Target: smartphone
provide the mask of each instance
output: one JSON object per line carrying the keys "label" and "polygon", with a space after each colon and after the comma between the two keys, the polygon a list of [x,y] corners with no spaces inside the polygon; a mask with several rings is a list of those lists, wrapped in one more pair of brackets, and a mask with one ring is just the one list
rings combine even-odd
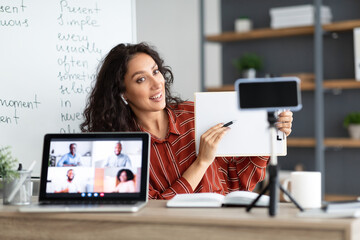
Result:
{"label": "smartphone", "polygon": [[235,89],[237,93],[238,106],[240,110],[266,110],[269,112],[273,112],[286,109],[293,111],[298,111],[302,109],[300,86],[300,80],[296,77],[280,77],[276,78],[264,78],[242,79],[235,80]]}

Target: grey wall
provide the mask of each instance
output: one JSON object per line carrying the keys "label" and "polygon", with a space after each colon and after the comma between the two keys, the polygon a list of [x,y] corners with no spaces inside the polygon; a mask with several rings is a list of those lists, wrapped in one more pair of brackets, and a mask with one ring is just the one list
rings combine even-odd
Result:
{"label": "grey wall", "polygon": [[[284,73],[307,72],[314,72],[313,62],[313,35],[243,41],[222,44],[223,54],[223,63],[222,67],[223,84],[232,84],[240,75],[232,65],[232,61],[246,52],[256,53],[262,57],[264,62],[264,68],[259,74],[259,78],[268,73],[279,75]],[[360,195],[360,181],[357,176],[360,169],[360,149],[326,149],[325,156],[325,192],[329,194],[341,194]],[[275,7],[306,4],[312,4],[314,1],[294,0],[290,1],[286,0],[258,0],[254,1],[236,0],[223,0],[221,3],[222,31],[234,31],[234,21],[237,17],[246,16],[253,20],[254,28],[266,28],[270,26],[269,8]],[[327,32],[324,36],[324,79],[333,79],[354,78],[353,31],[347,31],[334,34]],[[353,90],[342,90],[341,94],[336,94],[332,91],[325,91],[324,95],[325,103],[325,137],[348,137],[347,131],[342,126],[343,117],[350,111],[360,111],[360,89]],[[292,137],[314,137],[314,91],[302,91],[303,109],[294,114],[294,120]],[[297,163],[303,164],[306,170],[315,170],[315,152],[314,148],[288,148],[288,156],[280,158],[281,169],[292,170]],[[323,0],[323,4],[330,6],[333,14],[333,21],[360,19],[360,1],[350,0]]]}

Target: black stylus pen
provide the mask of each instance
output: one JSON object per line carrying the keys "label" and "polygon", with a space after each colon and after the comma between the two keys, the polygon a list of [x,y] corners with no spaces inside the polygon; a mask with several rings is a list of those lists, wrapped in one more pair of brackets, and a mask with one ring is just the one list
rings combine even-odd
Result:
{"label": "black stylus pen", "polygon": [[233,122],[234,124],[236,120],[232,120],[232,121],[226,123],[221,127],[227,127],[233,124]]}

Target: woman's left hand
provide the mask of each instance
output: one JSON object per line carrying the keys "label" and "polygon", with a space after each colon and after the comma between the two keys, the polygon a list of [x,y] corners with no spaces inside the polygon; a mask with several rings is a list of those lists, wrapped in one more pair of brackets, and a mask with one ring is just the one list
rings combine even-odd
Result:
{"label": "woman's left hand", "polygon": [[278,129],[286,134],[286,136],[289,136],[292,130],[293,113],[291,111],[287,110],[288,111],[281,112],[278,116],[277,122],[276,125]]}

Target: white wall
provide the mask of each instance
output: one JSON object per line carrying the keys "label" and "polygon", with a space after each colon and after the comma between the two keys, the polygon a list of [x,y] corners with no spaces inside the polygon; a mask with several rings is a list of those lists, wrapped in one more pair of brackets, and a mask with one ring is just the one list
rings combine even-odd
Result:
{"label": "white wall", "polygon": [[[221,44],[219,43],[206,42],[205,45],[205,87],[217,87],[222,85],[222,52]],[[221,33],[221,4],[220,0],[204,0],[204,15],[205,20],[204,23],[204,27],[205,35],[210,35],[217,34]]]}
{"label": "white wall", "polygon": [[172,68],[174,76],[173,92],[179,93],[182,99],[186,99],[193,100],[193,93],[200,90],[200,53],[199,49],[200,45],[199,18],[199,5],[198,0],[144,0],[136,0],[136,7],[137,37],[138,42],[146,41],[155,46],[166,62],[164,63]]}
{"label": "white wall", "polygon": [[[199,0],[136,0],[137,42],[145,41],[155,46],[166,62],[164,63],[172,68],[174,76],[173,92],[178,93],[182,99],[194,100],[194,92],[199,91],[201,87],[200,72],[200,16],[200,4]],[[221,64],[221,49],[218,44],[206,44],[206,65],[205,72],[206,86],[216,86],[221,85],[221,73],[220,68]],[[220,28],[220,0],[205,0],[205,31],[208,33],[218,33]]]}

